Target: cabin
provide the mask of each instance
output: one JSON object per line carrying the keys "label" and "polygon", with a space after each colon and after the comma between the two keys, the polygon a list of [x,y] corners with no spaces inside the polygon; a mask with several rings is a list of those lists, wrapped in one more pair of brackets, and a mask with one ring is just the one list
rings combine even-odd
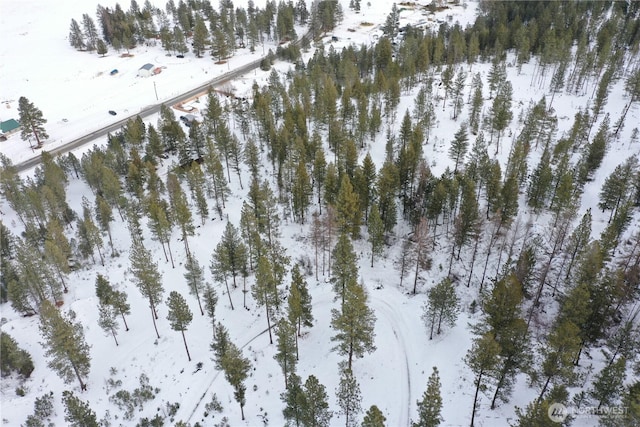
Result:
{"label": "cabin", "polygon": [[143,77],[148,77],[154,74],[154,65],[150,63],[147,63],[142,66],[138,71],[138,76]]}
{"label": "cabin", "polygon": [[18,121],[14,119],[8,119],[10,120],[0,122],[0,140],[5,140],[11,135],[15,133],[20,129],[20,125]]}

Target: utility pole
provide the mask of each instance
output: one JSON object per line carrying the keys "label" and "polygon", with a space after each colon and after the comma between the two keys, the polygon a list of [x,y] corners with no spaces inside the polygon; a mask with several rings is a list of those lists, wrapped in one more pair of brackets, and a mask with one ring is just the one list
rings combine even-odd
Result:
{"label": "utility pole", "polygon": [[156,83],[155,81],[153,82],[155,95],[156,96],[156,100],[158,100],[157,88],[156,87]]}

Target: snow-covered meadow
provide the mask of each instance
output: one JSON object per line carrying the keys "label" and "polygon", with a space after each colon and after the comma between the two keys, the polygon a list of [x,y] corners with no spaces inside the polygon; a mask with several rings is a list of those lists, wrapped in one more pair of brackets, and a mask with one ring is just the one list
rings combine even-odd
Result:
{"label": "snow-covered meadow", "polygon": [[[65,385],[47,366],[38,334],[38,317],[23,318],[6,304],[2,305],[2,330],[9,333],[32,355],[36,368],[25,384],[26,396],[16,396],[17,379],[2,379],[1,414],[3,425],[19,426],[32,411],[34,398],[53,390],[57,400],[54,425],[65,425],[60,392],[73,388],[103,418],[108,411],[112,425],[128,426],[166,410],[166,403],[181,403],[174,420],[214,426],[226,415],[230,426],[284,425],[280,395],[284,388],[284,378],[274,358],[275,346],[269,344],[264,313],[248,295],[248,310],[243,309],[241,288],[231,291],[236,309],[232,311],[220,284],[216,284],[219,294],[218,315],[230,332],[230,336],[254,365],[247,383],[246,421],[242,421],[232,389],[212,362],[210,319],[200,315],[194,298],[187,296],[195,317],[186,335],[193,361],[188,363],[180,334],[169,329],[165,304],[159,307],[160,340],[156,340],[147,304],[130,279],[128,253],[131,241],[125,224],[117,220],[113,227],[113,239],[120,256],[106,259],[106,266],[88,265],[70,275],[70,288],[62,308],[74,310],[91,347],[92,365],[87,392],[80,393],[76,384]],[[141,46],[131,51],[133,57],[123,58],[111,51],[105,58],[71,49],[66,39],[70,19],[96,10],[92,1],[61,2],[0,0],[0,56],[5,59],[0,66],[0,119],[17,118],[17,99],[24,95],[43,111],[50,136],[43,149],[52,148],[139,111],[156,100],[155,89],[161,102],[242,64],[257,59],[263,53],[238,52],[227,64],[216,65],[211,58],[196,59],[191,52],[183,59],[166,56],[159,46]],[[450,250],[443,248],[433,253],[433,269],[423,273],[417,296],[410,295],[410,287],[400,287],[397,261],[401,248],[398,238],[370,268],[370,245],[363,239],[353,242],[360,259],[360,273],[376,316],[376,351],[354,362],[354,372],[362,389],[363,409],[375,404],[383,411],[389,426],[407,426],[416,416],[416,402],[423,393],[433,365],[439,368],[442,384],[444,426],[469,425],[474,388],[473,375],[462,359],[471,345],[471,325],[478,317],[467,309],[477,297],[477,289],[458,286],[462,309],[456,325],[430,341],[421,318],[426,290],[446,276]],[[332,425],[343,425],[335,399],[341,358],[332,350],[331,309],[337,306],[326,274],[316,281],[314,274],[306,277],[313,300],[314,325],[301,339],[298,373],[303,379],[312,373],[326,386],[333,414]],[[613,144],[593,180],[586,185],[578,219],[587,208],[593,208],[595,235],[605,228],[608,216],[597,209],[598,194],[606,176],[629,156],[640,152],[640,145],[628,143],[634,123],[640,123],[640,107],[631,108],[622,137]],[[128,321],[131,331],[118,333],[119,346],[98,327],[94,277],[100,272],[121,290],[127,290],[132,308]],[[374,44],[391,4],[372,0],[359,14],[352,13],[344,1],[345,21],[324,42],[338,49],[347,44]],[[534,63],[525,64],[519,73],[512,57],[506,72],[514,88],[514,119],[504,135],[497,157],[504,167],[509,154],[509,144],[521,129],[520,113],[546,94],[547,85],[530,86]],[[190,247],[207,274],[212,252],[228,220],[237,224],[246,189],[241,190],[236,178],[232,177],[232,193],[223,218],[215,217],[197,230]],[[467,105],[457,122],[451,119],[449,106],[436,108],[438,121],[423,153],[435,176],[454,164],[448,156],[449,141],[469,112]],[[110,400],[109,378],[123,381],[119,389],[134,390],[143,372],[160,392],[131,420],[125,420]],[[488,407],[489,396],[481,396],[477,426],[507,426],[514,418],[516,406],[523,407],[537,395],[522,375],[511,402],[491,411]],[[188,294],[183,278],[185,256],[174,232],[176,268],[165,262],[162,250],[145,228],[145,244],[151,250],[163,276],[165,296],[172,290]],[[293,262],[313,258],[308,227],[285,220],[282,225],[282,242]],[[426,20],[436,26],[438,20],[460,21],[463,26],[473,21],[477,5],[471,1],[429,18],[418,11],[403,11],[400,25]],[[558,93],[554,101],[560,134],[570,129],[575,111],[588,105],[590,95],[576,96]],[[15,135],[0,144],[0,151],[18,163],[33,155],[27,143]],[[250,93],[252,83],[265,84],[269,73],[258,70],[232,83],[230,89],[239,95]],[[81,198],[90,191],[83,181],[72,177],[67,191],[70,208],[81,212]],[[616,120],[625,106],[623,82],[617,81],[605,109]],[[379,168],[385,157],[385,131],[360,154],[362,158],[368,151]],[[545,233],[549,218],[528,213],[521,199],[520,220],[532,223],[532,232]],[[412,111],[415,92],[402,96],[392,133],[397,131],[405,110]],[[139,66],[148,62],[167,67],[159,75],[144,79],[136,76]],[[5,202],[0,203],[4,223],[17,235],[21,227]],[[215,392],[224,408],[223,414],[206,414],[205,406]],[[486,77],[491,64],[479,63],[468,67],[468,83],[477,71]],[[408,233],[408,226],[399,223],[394,234],[400,238]],[[293,65],[279,62],[274,67],[284,73]],[[582,418],[573,425],[594,425],[595,421]],[[267,177],[272,170],[265,159],[263,172]],[[542,152],[532,152],[530,160],[536,163]],[[636,214],[631,227],[637,229],[640,220]],[[116,77],[108,74],[113,68],[120,70]],[[118,116],[107,115],[108,109],[118,111]],[[488,269],[494,275],[495,262]],[[360,26],[365,21],[376,25]]]}

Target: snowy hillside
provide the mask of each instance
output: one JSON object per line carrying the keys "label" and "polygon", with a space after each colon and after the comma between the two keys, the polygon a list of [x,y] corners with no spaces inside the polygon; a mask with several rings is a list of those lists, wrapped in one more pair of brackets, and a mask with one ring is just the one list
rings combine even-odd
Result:
{"label": "snowy hillside", "polygon": [[[298,65],[278,59],[270,70],[257,69],[213,93],[223,109],[218,114],[242,148],[239,162],[227,159],[208,113],[207,93],[188,104],[214,147],[223,180],[230,190],[221,209],[207,161],[184,145],[198,138],[192,128],[177,118],[187,111],[169,108],[183,133],[182,141],[157,157],[149,147],[150,133],[132,144],[129,133],[120,140],[97,140],[73,153],[83,164],[93,153],[118,177],[125,203],[113,203],[109,232],[95,249],[82,256],[82,211],[89,211],[97,223],[96,198],[106,197],[101,178],[89,184],[85,166],[76,174],[68,156],[61,156],[68,182],[63,187],[74,219],[65,225],[66,214],[59,215],[64,234],[71,242],[75,269],[63,275],[68,290],[61,295],[59,311],[79,324],[90,347],[90,368],[82,391],[75,377],[67,383],[48,364],[39,314],[22,312],[11,299],[1,305],[3,330],[31,355],[35,368],[26,380],[13,373],[2,377],[1,410],[2,426],[27,425],[35,400],[54,392],[53,411],[44,425],[66,425],[64,390],[89,404],[101,426],[172,425],[228,426],[297,425],[284,415],[285,376],[274,356],[280,351],[275,329],[269,330],[265,304],[257,298],[261,277],[253,260],[245,277],[214,276],[215,254],[229,222],[241,232],[245,246],[257,243],[244,234],[245,204],[259,198],[253,184],[265,182],[276,202],[265,215],[280,232],[257,238],[266,252],[278,241],[289,260],[279,288],[281,306],[269,325],[286,315],[292,270],[297,265],[305,278],[312,304],[313,327],[302,327],[296,372],[303,384],[313,374],[325,388],[333,415],[328,425],[359,425],[370,406],[377,405],[389,426],[409,426],[419,421],[419,403],[435,366],[439,370],[442,426],[469,426],[479,381],[468,355],[478,342],[478,329],[488,328],[482,302],[489,300],[498,283],[522,276],[522,303],[517,306],[527,325],[530,365],[515,375],[508,401],[490,408],[496,388],[495,373],[486,373],[486,390],[479,391],[475,426],[517,426],[519,414],[543,392],[542,424],[549,402],[563,402],[574,414],[573,426],[595,426],[605,418],[581,415],[574,398],[592,390],[604,366],[614,365],[610,341],[629,323],[631,332],[622,339],[626,359],[617,395],[613,391],[608,402],[593,396],[584,406],[627,407],[628,387],[638,383],[640,170],[630,159],[639,155],[640,96],[627,84],[638,73],[639,56],[629,49],[614,70],[603,105],[580,144],[576,143],[576,112],[593,112],[604,69],[591,72],[578,89],[570,88],[578,46],[568,48],[566,86],[553,79],[562,61],[545,63],[538,54],[522,60],[522,53],[510,48],[497,61],[487,51],[466,62],[429,63],[425,72],[401,68],[407,56],[402,34],[412,27],[434,32],[428,55],[437,55],[436,37],[439,27],[472,26],[481,10],[477,2],[430,7],[426,1],[399,4],[399,21],[395,27],[404,29],[393,41],[384,64],[384,29],[392,4],[370,0],[357,13],[343,0],[343,19],[302,52]],[[74,50],[67,41],[69,20],[94,13],[96,4],[87,1],[60,3],[0,0],[0,119],[18,118],[18,99],[23,96],[43,111],[49,136],[42,150],[51,149],[186,91],[275,50],[279,42],[266,38],[254,53],[239,47],[223,65],[206,54],[199,59],[190,51],[182,58],[167,54],[159,42],[140,44],[123,57],[111,48],[105,57]],[[350,279],[364,286],[367,305],[375,317],[373,351],[353,358],[352,372],[361,390],[361,411],[348,421],[336,397],[346,356],[337,351],[335,317],[343,309],[329,265],[336,262],[332,253],[339,238],[336,225],[324,227],[320,250],[313,216],[326,225],[329,205],[343,216],[341,178],[351,175],[354,192],[367,192],[356,180],[368,155],[378,173],[370,188],[382,206],[383,170],[393,164],[398,182],[391,191],[397,221],[385,234],[381,253],[372,254],[368,205],[358,218],[359,237],[351,239],[359,275]],[[565,296],[572,294],[580,280],[573,278],[598,259],[588,259],[594,240],[612,251],[588,284],[610,282],[606,330],[591,341],[583,337],[575,370],[579,378],[563,383],[558,373],[542,388],[547,374],[541,367],[562,317],[569,316]],[[19,263],[21,253],[45,253],[54,210],[41,192],[51,178],[41,168],[20,175],[20,186],[9,170],[2,170],[3,275],[9,263],[18,279],[9,287],[18,288],[29,281]],[[202,268],[218,299],[214,316],[250,363],[243,411],[212,347],[212,318],[202,313],[185,277],[189,254]],[[431,339],[423,317],[429,291],[450,277],[460,310],[452,327],[445,324]],[[100,275],[128,298],[127,330],[117,315],[117,338],[100,328],[96,278]],[[132,266],[131,249],[141,242],[156,263],[163,289],[155,319]],[[624,200],[600,209],[601,189],[620,165],[631,164]],[[184,296],[194,317],[183,334],[171,328],[167,299],[173,290]],[[181,234],[169,181],[177,176],[192,215],[193,233]],[[334,202],[328,202],[325,187],[319,195],[315,157],[322,151],[328,163],[336,162]],[[15,134],[0,143],[0,152],[15,164],[41,154]],[[554,184],[536,209],[529,194],[538,165],[549,155],[549,178]],[[149,206],[156,202],[175,221],[168,240],[172,261],[159,240]],[[569,274],[569,238],[587,212],[592,215],[590,237],[575,249],[575,273]],[[465,200],[477,200],[474,231],[457,243]],[[507,92],[508,81],[511,118],[500,128],[496,124],[496,98]],[[402,183],[400,177],[411,138],[419,139],[413,174]],[[310,175],[302,217],[296,204],[298,167]],[[499,189],[513,177],[513,188],[492,199],[488,176],[497,169]],[[196,185],[183,157],[197,158],[206,177]],[[607,140],[602,158],[587,174],[598,133]],[[477,112],[478,132],[473,132],[474,76],[480,76],[480,108]],[[18,209],[16,200],[42,199],[42,214]],[[370,121],[378,107],[380,124],[358,129],[359,104]],[[546,100],[534,127],[538,133],[521,145],[540,100]],[[137,77],[138,68],[147,62],[163,68],[158,76]],[[168,117],[158,114],[143,120],[161,134]],[[457,134],[465,134],[467,142],[457,162],[452,149]],[[424,94],[433,114],[416,114],[419,97]],[[197,187],[206,198],[207,214],[198,215]],[[147,397],[127,408],[125,391]],[[249,153],[252,143],[257,152],[257,176],[253,176]],[[487,157],[480,161],[478,135],[483,135]],[[509,219],[504,200],[512,196],[516,207]],[[376,72],[359,68],[369,53]],[[504,74],[494,89],[490,83],[503,65]],[[444,192],[440,209],[433,213],[440,186]],[[167,192],[156,191],[154,177],[166,184]],[[334,92],[329,108],[319,94]],[[567,386],[562,400],[552,386]],[[296,22],[296,34],[306,34],[307,27]],[[262,257],[276,265],[275,250]],[[569,186],[567,200],[562,199],[558,188]],[[49,263],[48,256],[26,268]],[[523,267],[529,249],[534,260]],[[596,293],[588,300],[595,313]],[[612,214],[626,207],[624,218]],[[525,149],[521,164],[513,160]],[[26,227],[35,218],[41,227]],[[321,142],[313,147],[315,130]],[[160,0],[148,4],[164,9]],[[621,224],[618,235],[610,224]]]}

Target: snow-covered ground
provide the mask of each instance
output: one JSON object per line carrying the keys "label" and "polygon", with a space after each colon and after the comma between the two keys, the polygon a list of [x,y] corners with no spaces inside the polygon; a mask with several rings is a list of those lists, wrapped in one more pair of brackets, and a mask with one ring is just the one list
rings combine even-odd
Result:
{"label": "snow-covered ground", "polygon": [[[75,384],[65,385],[47,366],[38,334],[38,318],[22,318],[6,304],[2,306],[3,329],[33,356],[36,369],[25,385],[28,393],[23,398],[15,395],[16,380],[2,379],[1,408],[3,425],[18,427],[33,410],[33,400],[52,389],[59,400],[62,390],[73,389],[103,418],[108,410],[113,425],[133,426],[142,417],[152,417],[169,403],[181,403],[175,419],[209,426],[219,423],[222,414],[205,415],[205,405],[216,393],[232,426],[247,425],[283,425],[281,394],[285,381],[274,358],[275,346],[269,344],[264,314],[248,296],[248,311],[242,308],[242,289],[231,291],[236,309],[232,311],[219,283],[218,314],[235,342],[254,365],[247,384],[246,421],[242,421],[231,387],[212,363],[210,319],[200,315],[195,300],[189,296],[183,279],[185,255],[174,235],[175,270],[165,263],[161,248],[145,229],[145,245],[151,250],[163,276],[165,296],[174,289],[186,296],[195,317],[186,334],[193,361],[188,363],[180,334],[169,329],[165,304],[159,307],[160,340],[156,340],[147,304],[130,280],[128,253],[130,239],[126,227],[119,220],[114,223],[114,244],[121,255],[107,259],[106,266],[94,265],[70,274],[71,285],[62,308],[75,310],[91,347],[92,365],[87,392],[79,393]],[[240,51],[225,65],[215,65],[211,58],[196,59],[190,52],[184,59],[166,56],[159,46],[141,46],[131,51],[134,57],[122,58],[112,51],[104,58],[73,50],[66,40],[70,19],[94,13],[95,2],[53,2],[30,0],[0,0],[0,57],[0,119],[17,118],[17,99],[24,95],[43,111],[51,138],[43,148],[51,148],[127,116],[156,101],[154,85],[160,100],[169,98],[262,55],[262,48],[253,55]],[[376,316],[376,351],[354,362],[354,371],[362,390],[364,410],[374,403],[385,413],[388,426],[406,427],[416,415],[416,403],[426,388],[427,379],[434,365],[441,371],[444,425],[455,426],[469,424],[473,394],[473,375],[462,359],[471,345],[470,325],[479,315],[469,313],[468,306],[477,296],[477,289],[459,288],[463,309],[455,327],[430,341],[421,319],[424,291],[445,277],[449,250],[434,253],[433,270],[423,273],[418,295],[410,296],[408,287],[399,287],[398,259],[400,244],[390,247],[371,269],[369,245],[363,239],[353,243],[360,258],[360,272]],[[336,307],[327,275],[317,281],[313,275],[306,277],[313,299],[315,323],[300,342],[299,375],[304,379],[312,373],[326,386],[334,416],[331,425],[342,425],[334,395],[339,379],[337,364],[342,359],[332,351],[331,309]],[[97,273],[105,275],[117,288],[127,291],[132,308],[128,321],[131,331],[118,333],[119,346],[97,326],[97,300],[94,289]],[[333,33],[339,41],[324,40],[338,49],[349,43],[374,43],[392,4],[373,0],[355,15],[344,1],[345,19]],[[623,137],[611,147],[605,161],[587,187],[579,216],[589,207],[595,207],[602,182],[615,167],[640,148],[626,143],[634,123],[640,123],[640,110],[636,105],[630,111]],[[529,85],[534,62],[523,67],[520,75],[512,65],[506,70],[514,88],[514,120],[503,138],[498,158],[504,166],[509,153],[509,144],[521,125],[517,119],[521,110],[545,95],[545,91]],[[107,391],[106,379],[122,380],[121,389],[134,390],[142,373],[149,375],[151,385],[160,389],[156,399],[126,421],[108,398],[117,390]],[[456,123],[450,117],[450,106],[443,113],[440,102],[438,121],[424,154],[436,176],[452,165],[447,145],[468,113],[466,108]],[[521,376],[511,402],[489,411],[487,396],[481,396],[478,426],[506,426],[514,419],[515,406],[524,407],[537,394]],[[201,227],[189,244],[209,278],[208,264],[228,218],[214,218]],[[282,241],[293,263],[313,253],[307,226],[283,222]],[[474,19],[477,3],[454,7],[432,18],[415,9],[401,13],[401,24],[422,22],[437,24],[437,20],[459,20],[463,26]],[[588,103],[588,98],[557,94],[554,102],[560,134],[571,127],[574,112]],[[27,144],[16,135],[0,143],[0,151],[17,163],[33,155]],[[236,178],[232,177],[232,193],[224,214],[236,225],[246,190],[241,190]],[[72,209],[81,211],[81,197],[90,191],[82,181],[71,177],[67,196]],[[624,106],[622,82],[614,85],[606,108],[615,122]],[[254,80],[263,85],[269,73],[258,70],[231,84],[237,93],[248,93]],[[384,132],[367,148],[378,166],[384,161]],[[168,67],[150,79],[137,77],[138,67],[148,62]],[[3,221],[14,233],[20,233],[20,226],[5,202],[1,202]],[[413,94],[401,96],[396,130],[406,109],[413,109]],[[607,217],[594,208],[594,234],[606,227]],[[474,64],[468,73],[487,74],[491,64]],[[58,401],[54,425],[65,425],[62,405]],[[547,218],[540,217],[534,226],[542,233]],[[278,62],[275,68],[284,72],[292,65]],[[593,420],[579,420],[573,425],[592,425]],[[108,73],[116,67],[120,72],[113,77]],[[118,111],[118,116],[107,115],[108,109]],[[395,234],[407,233],[400,224]],[[523,220],[529,219],[521,202]],[[164,8],[160,0],[151,3]],[[533,160],[542,154],[534,151]]]}

